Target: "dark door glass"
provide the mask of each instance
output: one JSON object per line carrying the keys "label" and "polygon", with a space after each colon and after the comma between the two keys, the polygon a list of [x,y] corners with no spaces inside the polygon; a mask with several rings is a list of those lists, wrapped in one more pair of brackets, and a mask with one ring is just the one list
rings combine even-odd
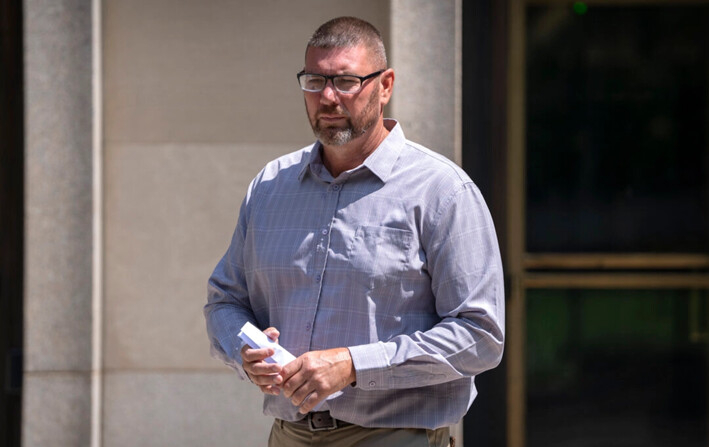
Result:
{"label": "dark door glass", "polygon": [[709,153],[707,149],[709,126],[709,5],[673,5],[668,1],[665,5],[624,7],[591,5],[588,9],[563,6],[529,6],[526,11],[526,157],[527,251],[534,252],[706,252],[709,248]]}
{"label": "dark door glass", "polygon": [[709,352],[709,292],[702,290],[529,290],[527,296],[527,359],[526,363],[527,411],[527,447],[609,446],[638,447],[672,446],[696,447],[709,445],[707,433],[709,389],[707,385]]}

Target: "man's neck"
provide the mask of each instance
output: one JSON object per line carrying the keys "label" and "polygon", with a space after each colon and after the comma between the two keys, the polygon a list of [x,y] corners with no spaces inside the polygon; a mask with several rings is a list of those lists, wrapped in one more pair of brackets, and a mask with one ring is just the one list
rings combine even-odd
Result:
{"label": "man's neck", "polygon": [[351,141],[345,145],[333,146],[323,145],[323,163],[330,173],[333,178],[337,178],[341,173],[355,168],[361,165],[369,155],[373,153],[387,136],[391,130],[384,125],[383,120],[381,120],[362,136]]}

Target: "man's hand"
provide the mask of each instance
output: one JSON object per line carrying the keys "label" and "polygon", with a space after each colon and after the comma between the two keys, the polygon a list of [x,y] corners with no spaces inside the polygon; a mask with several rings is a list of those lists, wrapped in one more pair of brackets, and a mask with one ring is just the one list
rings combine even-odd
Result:
{"label": "man's hand", "polygon": [[[241,353],[243,362],[242,366],[244,370],[248,375],[253,383],[257,385],[263,393],[277,395],[281,392],[278,387],[283,381],[283,377],[280,374],[283,366],[276,364],[263,361],[274,354],[274,350],[270,348],[253,349],[247,345],[242,348]],[[277,341],[280,334],[276,328],[270,327],[263,331],[271,340]]]}
{"label": "man's hand", "polygon": [[281,387],[284,392],[285,397],[289,398],[293,404],[298,407],[300,413],[305,414],[312,410],[320,402],[330,395],[344,388],[356,380],[356,376],[351,356],[347,348],[337,348],[321,351],[311,351],[302,355],[282,368],[280,375],[283,380]]}

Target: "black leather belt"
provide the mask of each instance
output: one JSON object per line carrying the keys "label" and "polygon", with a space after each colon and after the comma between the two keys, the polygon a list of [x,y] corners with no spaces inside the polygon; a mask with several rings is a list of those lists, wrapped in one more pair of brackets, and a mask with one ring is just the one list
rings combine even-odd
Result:
{"label": "black leather belt", "polygon": [[289,422],[293,424],[306,427],[311,431],[322,431],[333,430],[341,427],[353,425],[353,424],[333,418],[328,411],[323,411],[319,412],[309,412],[304,419],[297,421]]}

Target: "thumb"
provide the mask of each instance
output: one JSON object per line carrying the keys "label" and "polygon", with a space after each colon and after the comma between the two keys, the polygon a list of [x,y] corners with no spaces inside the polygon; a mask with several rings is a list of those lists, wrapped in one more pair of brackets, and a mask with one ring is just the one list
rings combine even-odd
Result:
{"label": "thumb", "polygon": [[278,342],[278,337],[280,336],[280,332],[274,327],[269,327],[263,331],[270,339],[276,342]]}

